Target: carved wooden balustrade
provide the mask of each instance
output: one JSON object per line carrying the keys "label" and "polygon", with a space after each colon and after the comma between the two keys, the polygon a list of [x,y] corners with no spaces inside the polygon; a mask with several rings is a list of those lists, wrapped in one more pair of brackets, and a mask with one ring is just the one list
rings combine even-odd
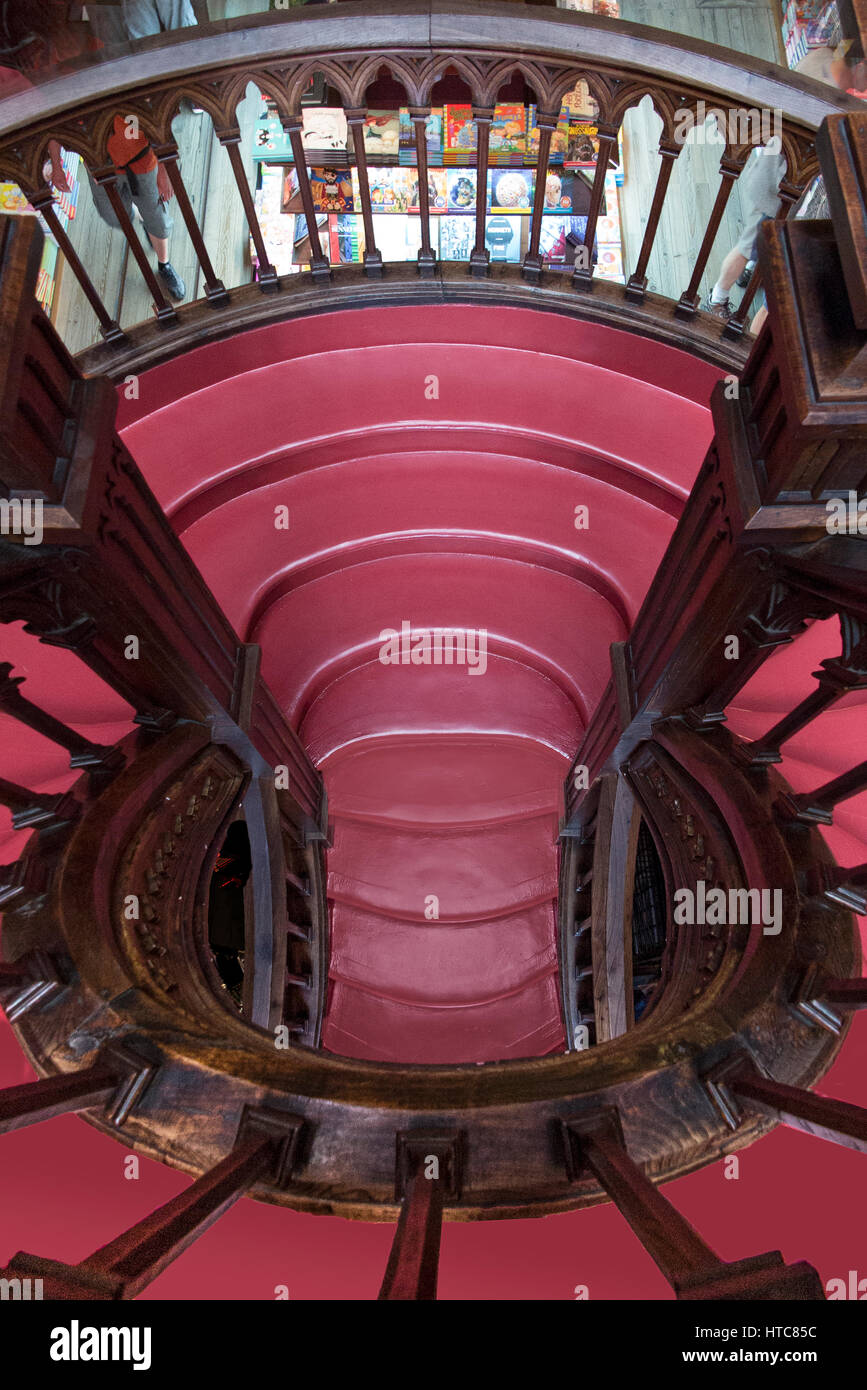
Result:
{"label": "carved wooden balustrade", "polygon": [[[867,781],[863,764],[809,795],[794,795],[773,767],[782,744],[843,692],[864,686],[865,561],[857,537],[828,535],[826,502],[864,486],[863,323],[857,217],[836,225],[773,223],[761,252],[771,320],[754,347],[734,401],[715,393],[716,439],[630,638],[613,649],[613,680],[590,724],[566,790],[561,886],[563,1005],[571,1046],[563,1055],[479,1066],[385,1066],[329,1055],[317,1046],[328,961],[322,861],[328,814],[319,779],[258,675],[257,654],[231,631],[114,432],[114,396],[104,377],[83,378],[32,303],[36,250],[25,226],[3,227],[1,295],[16,332],[3,342],[2,484],[9,500],[44,502],[42,544],[0,540],[0,617],[74,652],[134,707],[138,729],[110,750],[90,744],[29,702],[11,670],[2,676],[5,708],[67,749],[83,777],[59,798],[0,782],[0,797],[34,836],[4,876],[0,997],[41,1079],[0,1092],[0,1131],[74,1112],[130,1147],[196,1175],[180,1196],[73,1267],[20,1251],[7,1272],[38,1274],[49,1298],[132,1299],[242,1194],[312,1212],[398,1221],[381,1299],[434,1298],[441,1221],[533,1216],[613,1200],[682,1299],[818,1299],[824,1296],[816,1270],[770,1251],[725,1263],[663,1196],[658,1185],[746,1146],[780,1122],[853,1148],[867,1149],[867,1111],[813,1092],[843,1043],[850,1011],[867,1004],[852,910],[863,905],[867,868],[837,866],[816,827]],[[609,121],[641,95],[633,26],[623,26],[621,56],[588,64],[562,52],[573,16],[514,16],[514,35],[482,58],[477,26],[500,21],[497,6],[395,10],[396,53],[360,42],[352,14],[252,27],[271,52],[261,71],[225,56],[217,36],[187,41],[199,56],[183,89],[226,123],[252,71],[294,122],[305,76],[322,65],[323,33],[341,38],[327,74],[355,111],[381,63],[403,79],[420,115],[437,75],[455,64],[485,111],[516,64],[537,87],[541,106],[586,74]],[[627,983],[629,872],[640,818],[651,828],[668,888],[779,891],[783,929],[770,933],[754,918],[669,932],[659,989],[645,1020],[632,1018]],[[754,745],[723,728],[726,706],[768,653],[815,617],[841,616],[842,652],[823,663],[816,692]],[[253,964],[241,1012],[225,999],[207,948],[207,883],[220,838],[242,801],[254,851],[248,957]],[[179,93],[174,43],[163,50],[166,78],[129,76],[144,127],[164,142]],[[107,109],[99,92],[88,106],[80,94],[60,138],[94,156]],[[846,209],[854,195],[838,149],[864,137],[853,117],[826,128]],[[147,332],[128,350],[159,355],[184,343],[182,313]],[[816,245],[838,262],[847,295],[822,296]],[[20,138],[18,171],[38,167],[49,118]],[[808,178],[810,131],[788,123],[786,152]],[[580,23],[589,53],[614,40],[606,25]],[[593,1014],[597,1046],[576,1045],[581,1013]],[[546,33],[546,63],[514,55]],[[429,37],[430,16],[450,31],[447,53]],[[275,764],[289,766],[290,792],[274,790]],[[426,16],[408,55],[407,14]],[[740,661],[725,659],[725,638],[739,638]],[[580,1009],[575,967],[592,995]],[[139,638],[138,660],[123,655],[130,634]],[[304,296],[331,292],[314,277]],[[668,87],[691,101],[699,88]]]}
{"label": "carved wooden balustrade", "polygon": [[[786,166],[780,190],[784,218],[818,172],[814,133],[825,115],[858,107],[855,99],[748,58],[640,26],[564,11],[502,5],[412,0],[385,8],[364,3],[332,10],[279,12],[176,31],[139,51],[57,77],[42,89],[0,102],[0,174],[17,182],[45,218],[92,309],[106,347],[92,355],[90,366],[115,373],[132,360],[152,362],[184,345],[290,312],[308,312],[312,280],[322,308],[349,294],[351,303],[382,302],[449,296],[526,295],[530,286],[561,297],[560,311],[619,322],[702,349],[714,360],[740,363],[736,345],[761,280],[757,274],[729,326],[698,313],[699,287],[728,199],[767,122],[743,120],[744,113],[778,117]],[[97,182],[107,191],[134,259],[153,297],[154,322],[126,333],[100,298],[85,264],[58,220],[43,170],[50,139],[80,154]],[[205,294],[200,304],[178,307],[169,302],[118,194],[116,167],[106,160],[106,139],[118,110],[135,119],[166,168],[201,270]],[[419,182],[421,249],[418,256],[417,284],[406,265],[384,264],[376,243],[362,126],[370,90],[383,72],[402,86],[414,129]],[[251,81],[275,103],[291,142],[311,251],[311,275],[280,277],[270,264],[242,159],[237,109]],[[477,135],[476,244],[467,264],[437,262],[431,246],[425,123],[437,85],[446,76],[460,79],[470,94]],[[171,125],[184,98],[208,112],[230,165],[260,267],[257,286],[227,287],[218,279],[183,179],[182,158]],[[647,293],[647,265],[657,237],[671,175],[691,123],[709,108],[721,113],[730,140],[721,151],[719,187],[689,279],[677,303]],[[659,176],[637,258],[625,287],[599,282],[591,262],[606,173],[625,115],[648,95],[661,121]],[[524,83],[524,100],[536,104],[539,141],[528,251],[520,268],[497,265],[493,280],[485,234],[488,134],[497,96],[513,79]],[[598,124],[599,154],[589,202],[584,248],[571,275],[547,274],[539,246],[551,141],[563,97],[585,81]],[[320,236],[307,168],[324,160],[302,146],[302,95],[314,74],[325,80],[331,101],[346,110],[353,146],[342,162],[356,167],[366,239],[364,269],[331,266]]]}

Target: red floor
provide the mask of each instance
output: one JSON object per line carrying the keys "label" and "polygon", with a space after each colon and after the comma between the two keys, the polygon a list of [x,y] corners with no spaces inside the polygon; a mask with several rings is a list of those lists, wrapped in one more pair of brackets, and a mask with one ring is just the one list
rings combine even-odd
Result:
{"label": "red floor", "polygon": [[[444,306],[425,310],[363,310],[279,325],[207,348],[141,378],[139,400],[120,402],[126,441],[243,639],[262,643],[265,675],[326,777],[335,836],[328,873],[335,920],[325,1046],[351,1055],[421,1062],[472,1061],[541,1054],[561,1047],[554,940],[555,840],[561,778],[608,676],[608,646],[628,632],[712,435],[707,401],[716,373],[681,353],[618,332],[529,311]],[[726,1259],[771,1248],[814,1261],[827,1279],[856,1266],[862,1247],[847,1210],[858,1194],[857,1155],[783,1129],[741,1155],[741,1181],[726,1182],[719,1165],[674,1184],[668,1192]],[[123,1148],[69,1118],[2,1137],[0,1181],[17,1199],[5,1216],[0,1260],[20,1248],[76,1260],[187,1183],[180,1175],[145,1161],[140,1185],[122,1181]],[[292,1297],[372,1297],[384,1266],[390,1231],[244,1203],[163,1275],[144,1297],[270,1297],[273,1283],[289,1282]],[[444,1237],[442,1297],[572,1298],[575,1284],[589,1284],[591,1297],[667,1297],[667,1287],[611,1207],[544,1221],[449,1227]],[[14,626],[4,630],[3,656],[28,677],[27,696],[95,738],[110,742],[128,727],[129,711],[65,652],[40,646]],[[739,698],[730,724],[749,737],[767,728],[807,688],[818,661],[838,649],[826,623],[774,657]],[[850,697],[789,748],[782,772],[803,790],[867,756],[864,693]],[[486,668],[382,663],[382,633],[403,624],[486,633]],[[60,749],[1,720],[5,777],[48,790],[72,781]],[[827,838],[843,863],[864,860],[867,796],[841,805]],[[850,1042],[820,1090],[867,1102],[857,1042],[866,1024],[858,1017]],[[5,1024],[0,1025],[0,1085],[24,1079],[29,1070]],[[799,1172],[828,1195],[821,1217],[804,1210]],[[24,841],[1,811],[2,856],[13,859]],[[576,507],[589,507],[589,527],[576,530]],[[275,526],[275,508],[288,508],[288,529]]]}

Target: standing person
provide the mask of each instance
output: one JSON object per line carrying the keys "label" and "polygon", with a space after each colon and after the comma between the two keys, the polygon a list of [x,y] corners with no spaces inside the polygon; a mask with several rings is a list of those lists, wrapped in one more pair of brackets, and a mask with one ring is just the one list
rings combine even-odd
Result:
{"label": "standing person", "polygon": [[189,0],[122,0],[121,4],[87,4],[87,15],[94,33],[104,44],[115,44],[140,39],[182,27],[190,27],[198,22]]}
{"label": "standing person", "polygon": [[[185,283],[169,261],[168,238],[174,222],[165,206],[172,196],[172,188],[165,170],[159,163],[146,137],[135,132],[122,114],[114,117],[113,129],[107,140],[107,152],[118,171],[117,189],[127,211],[132,217],[132,208],[136,206],[157,257],[159,274],[171,298],[178,301],[186,297]],[[120,223],[106,191],[91,178],[91,187],[96,209],[102,219],[113,228],[120,228]]]}
{"label": "standing person", "polygon": [[726,321],[732,316],[733,310],[729,300],[729,293],[738,279],[744,272],[749,261],[757,258],[757,241],[758,229],[762,221],[776,217],[780,209],[779,186],[787,168],[779,137],[773,136],[766,146],[757,147],[752,153],[738,181],[743,197],[742,204],[746,219],[743,233],[737,244],[724,259],[719,278],[702,306],[705,311]]}

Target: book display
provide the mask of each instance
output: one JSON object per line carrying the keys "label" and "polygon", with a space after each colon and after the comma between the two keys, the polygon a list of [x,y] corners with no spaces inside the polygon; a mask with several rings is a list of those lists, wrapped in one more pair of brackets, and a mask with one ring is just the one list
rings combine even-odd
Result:
{"label": "book display", "polygon": [[[44,220],[27,201],[17,184],[10,182],[0,182],[0,215],[39,216],[45,236],[41,263],[36,289],[36,298],[50,316],[54,304],[63,262],[58,260],[58,245]],[[80,191],[79,175],[81,160],[79,154],[62,150],[62,167],[70,192],[54,191],[54,210],[63,229],[67,230],[75,217]]]}

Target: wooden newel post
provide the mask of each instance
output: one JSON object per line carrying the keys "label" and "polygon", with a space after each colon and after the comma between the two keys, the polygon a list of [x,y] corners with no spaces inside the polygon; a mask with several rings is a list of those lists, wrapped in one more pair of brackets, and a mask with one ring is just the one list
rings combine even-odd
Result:
{"label": "wooden newel post", "polygon": [[402,1201],[401,1211],[379,1298],[387,1301],[436,1300],[439,1255],[443,1210],[446,1197],[456,1201],[460,1195],[462,1160],[461,1133],[427,1133],[407,1131],[397,1134],[396,1197]]}
{"label": "wooden newel post", "polygon": [[45,1298],[61,1300],[126,1300],[133,1299],[260,1180],[282,1187],[287,1186],[298,1158],[304,1120],[296,1116],[268,1110],[245,1110],[234,1146],[226,1158],[191,1184],[183,1192],[75,1266],[23,1252],[16,1253],[4,1274],[42,1277]]}
{"label": "wooden newel post", "polygon": [[803,1262],[786,1267],[778,1251],[731,1263],[723,1262],[634,1162],[626,1151],[617,1111],[603,1109],[562,1123],[567,1171],[571,1181],[576,1183],[589,1176],[594,1177],[608,1194],[675,1291],[678,1300],[727,1300],[824,1299],[824,1291],[815,1269]]}

